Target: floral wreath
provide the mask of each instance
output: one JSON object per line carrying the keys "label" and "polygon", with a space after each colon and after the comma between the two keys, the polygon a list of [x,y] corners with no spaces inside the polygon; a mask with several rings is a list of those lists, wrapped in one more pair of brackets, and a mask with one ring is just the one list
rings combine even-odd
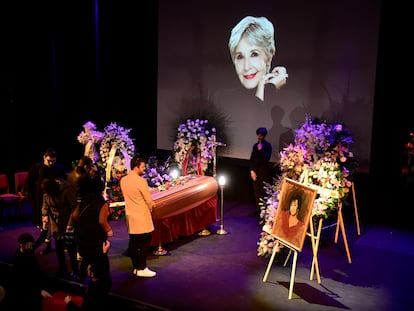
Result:
{"label": "floral wreath", "polygon": [[[214,150],[217,144],[216,141],[216,127],[209,127],[208,120],[202,120],[198,119],[194,120],[189,119],[184,123],[178,125],[177,139],[174,144],[175,160],[178,164],[179,168],[182,170],[184,176],[187,169],[187,164],[189,156],[196,147],[198,149],[199,157],[199,161],[197,170],[202,174],[207,170],[209,162],[214,158]],[[195,163],[188,163],[194,167]]]}
{"label": "floral wreath", "polygon": [[[107,170],[107,180],[108,178],[108,170],[111,170],[112,172],[113,161],[116,156],[116,152],[119,151],[123,154],[123,162],[124,170],[127,170],[130,164],[127,160],[127,158],[132,158],[135,153],[135,148],[133,139],[129,136],[131,129],[127,129],[113,122],[104,128],[104,135],[100,146],[100,150],[101,166]],[[119,161],[117,161],[117,170],[120,171]],[[108,165],[109,161],[111,163],[111,167],[108,169]],[[109,174],[113,176],[113,173]]]}

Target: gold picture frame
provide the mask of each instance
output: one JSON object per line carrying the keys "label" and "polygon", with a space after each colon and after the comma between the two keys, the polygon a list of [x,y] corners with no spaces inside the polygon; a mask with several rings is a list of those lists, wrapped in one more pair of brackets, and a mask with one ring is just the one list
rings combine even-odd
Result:
{"label": "gold picture frame", "polygon": [[[316,189],[295,181],[288,178],[284,178],[281,190],[279,197],[279,202],[275,217],[274,223],[272,229],[272,235],[283,244],[301,253],[309,225],[314,203],[317,193]],[[296,214],[296,208],[298,209]]]}

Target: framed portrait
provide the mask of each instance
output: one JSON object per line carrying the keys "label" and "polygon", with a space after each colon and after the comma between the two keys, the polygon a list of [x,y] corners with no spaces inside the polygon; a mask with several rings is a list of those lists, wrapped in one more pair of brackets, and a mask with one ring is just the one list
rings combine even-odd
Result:
{"label": "framed portrait", "polygon": [[279,197],[279,204],[276,213],[272,230],[272,234],[283,244],[297,251],[301,252],[309,225],[315,199],[317,194],[317,190],[288,178],[284,178],[281,190]]}

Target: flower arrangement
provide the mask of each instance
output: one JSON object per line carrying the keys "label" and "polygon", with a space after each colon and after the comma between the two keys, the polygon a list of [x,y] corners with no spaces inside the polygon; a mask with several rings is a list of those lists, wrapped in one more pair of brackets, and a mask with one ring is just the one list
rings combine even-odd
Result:
{"label": "flower arrangement", "polygon": [[[135,153],[134,141],[130,136],[131,129],[127,129],[113,122],[104,128],[104,132],[100,132],[96,130],[96,125],[89,121],[83,125],[84,129],[77,137],[78,141],[85,145],[85,154],[93,159],[94,163],[94,171],[101,176],[106,176],[106,188],[105,193],[107,201],[111,204],[109,219],[116,220],[125,216],[124,205],[115,203],[124,201],[120,185],[120,179],[128,172],[130,163],[129,162]],[[100,143],[99,154],[96,151],[95,145]],[[77,163],[73,161],[73,166]]]}
{"label": "flower arrangement", "polygon": [[91,141],[93,143],[100,143],[103,137],[103,133],[98,131],[96,131],[96,125],[89,121],[83,125],[84,131],[83,131],[78,135],[77,139],[80,143],[85,144],[86,144]]}
{"label": "flower arrangement", "polygon": [[99,157],[99,155],[96,151],[95,145],[100,143],[101,142],[103,138],[103,134],[102,132],[96,131],[96,125],[89,121],[83,125],[84,131],[83,131],[78,135],[77,139],[81,144],[85,145],[85,155],[91,158],[94,162],[98,161]]}
{"label": "flower arrangement", "polygon": [[[130,163],[129,164],[130,158],[135,154],[135,148],[133,139],[129,136],[131,129],[127,129],[113,122],[104,128],[104,135],[100,147],[100,156],[99,167],[105,172],[102,176],[106,176],[106,192],[108,203],[122,202],[124,200],[120,186],[120,179],[127,174]],[[125,216],[124,206],[111,204],[115,206],[110,208],[110,214],[109,219],[116,220]]]}
{"label": "flower arrangement", "polygon": [[332,124],[316,119],[312,119],[307,114],[305,122],[299,129],[295,130],[294,144],[290,144],[280,153],[281,157],[279,165],[282,172],[273,185],[265,185],[266,195],[263,199],[260,224],[264,226],[259,240],[257,252],[259,256],[270,256],[273,250],[274,238],[269,233],[273,225],[273,221],[278,204],[278,196],[281,189],[281,182],[285,177],[308,184],[315,185],[327,190],[319,193],[314,203],[312,216],[327,218],[336,210],[339,200],[345,200],[349,194],[352,183],[352,178],[357,166],[357,162],[351,150],[353,140],[348,129],[339,123]]}
{"label": "flower arrangement", "polygon": [[[189,118],[185,123],[179,124],[175,143],[174,144],[175,160],[181,170],[187,171],[185,166],[183,169],[183,164],[195,147],[198,148],[200,155],[200,169],[203,174],[206,171],[209,163],[213,158],[216,145],[216,128],[209,126],[208,120],[198,119],[193,120]],[[197,171],[197,163],[194,161],[188,163],[190,170]]]}
{"label": "flower arrangement", "polygon": [[159,164],[158,159],[154,156],[150,156],[147,162],[147,167],[143,177],[147,180],[149,187],[154,188],[161,188],[165,183],[173,180],[172,176],[170,176],[168,171],[169,169],[169,165],[171,158],[169,157],[163,164]]}
{"label": "flower arrangement", "polygon": [[193,175],[187,175],[185,176],[180,176],[176,178],[173,178],[169,181],[167,181],[161,185],[156,188],[160,191],[163,191],[168,190],[173,187],[183,185],[187,183],[189,181],[194,178],[197,178]]}
{"label": "flower arrangement", "polygon": [[148,159],[146,171],[143,176],[148,182],[149,187],[155,189],[159,191],[164,191],[176,186],[183,185],[196,176],[191,175],[174,177],[169,174],[171,159],[171,157],[168,157],[163,164],[160,164],[158,160],[155,156],[152,156]]}
{"label": "flower arrangement", "polygon": [[120,183],[120,179],[128,173],[127,168],[125,163],[125,159],[115,155],[111,168],[111,176],[107,183],[107,190],[106,188],[107,195],[107,199],[110,203],[124,201],[124,199],[119,185]]}

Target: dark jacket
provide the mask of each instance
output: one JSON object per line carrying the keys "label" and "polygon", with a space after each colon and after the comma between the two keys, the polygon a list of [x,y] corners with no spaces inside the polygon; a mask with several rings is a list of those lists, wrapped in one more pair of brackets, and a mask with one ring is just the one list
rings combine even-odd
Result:
{"label": "dark jacket", "polygon": [[77,202],[75,193],[69,183],[64,179],[59,178],[51,181],[47,181],[47,183],[52,183],[51,187],[56,187],[55,189],[51,189],[44,193],[44,196],[42,208],[42,216],[49,216],[49,221],[54,237],[58,239],[63,239],[66,228],[68,225],[72,225],[71,219],[71,215],[75,208]]}
{"label": "dark jacket", "polygon": [[12,260],[12,279],[8,292],[8,305],[12,307],[13,310],[35,310],[42,311],[43,298],[41,295],[41,291],[46,288],[47,282],[46,276],[40,269],[34,251],[22,253],[18,248]]}
{"label": "dark jacket", "polygon": [[[100,223],[100,212],[106,202],[101,194],[93,194],[95,195],[84,196],[81,203],[79,205],[79,211],[74,214],[74,219],[76,227],[78,250],[81,256],[88,256],[88,257],[102,254],[102,245],[107,239],[107,233]],[[110,226],[106,229],[109,230]]]}
{"label": "dark jacket", "polygon": [[257,149],[258,142],[253,145],[252,151],[251,153],[249,165],[251,170],[255,171],[257,175],[264,176],[270,175],[269,174],[269,163],[272,153],[272,146],[269,142],[264,139],[263,139],[261,143],[262,143],[262,149],[260,150]]}

